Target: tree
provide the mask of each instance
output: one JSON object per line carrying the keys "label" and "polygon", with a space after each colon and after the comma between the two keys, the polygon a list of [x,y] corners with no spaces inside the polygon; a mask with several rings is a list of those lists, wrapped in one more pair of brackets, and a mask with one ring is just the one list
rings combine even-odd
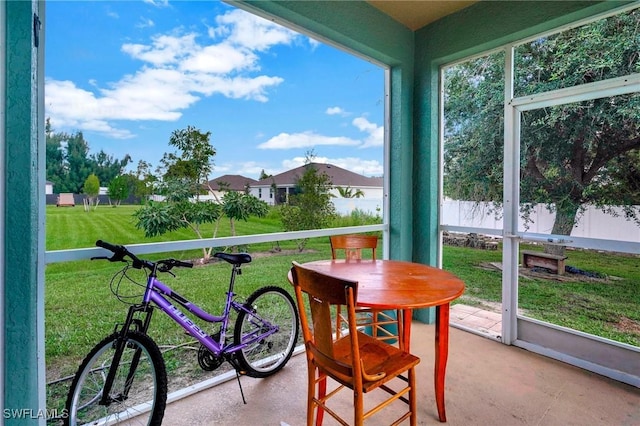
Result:
{"label": "tree", "polygon": [[131,159],[128,154],[121,160],[116,160],[102,151],[95,155],[89,156],[89,143],[85,140],[82,131],[71,134],[63,132],[57,133],[52,130],[50,119],[47,118],[45,127],[46,145],[46,162],[47,180],[52,182],[57,193],[68,192],[80,194],[85,181],[89,175],[93,173],[103,182],[109,182],[122,173]]}
{"label": "tree", "polygon": [[90,174],[87,178],[84,183],[83,188],[83,193],[88,197],[85,201],[85,210],[89,211],[91,205],[94,205],[94,210],[98,204],[98,198],[100,187],[100,183],[98,177],[94,174]]}
{"label": "tree", "polygon": [[260,181],[267,178],[272,177],[272,175],[266,173],[264,169],[263,168],[258,179]]}
{"label": "tree", "polygon": [[263,217],[267,215],[268,211],[268,207],[267,203],[249,194],[235,191],[226,191],[222,198],[222,210],[226,216],[230,219],[230,227],[232,236],[236,236],[235,225],[235,221],[240,220],[247,221],[250,216]]}
{"label": "tree", "polygon": [[110,182],[122,174],[124,170],[131,160],[131,157],[126,153],[122,160],[117,160],[112,156],[108,155],[102,150],[97,154],[91,155],[89,158],[89,166],[93,173],[95,173],[101,182]]}
{"label": "tree", "polygon": [[[206,223],[215,223],[212,238],[216,237],[219,220],[226,215],[231,221],[232,234],[235,235],[235,220],[247,220],[250,215],[263,216],[267,214],[267,204],[248,194],[241,194],[231,191],[227,192],[223,198],[222,204],[209,201],[200,201],[199,196],[203,189],[212,168],[212,158],[217,152],[209,142],[210,132],[204,133],[190,126],[185,129],[173,131],[169,144],[179,149],[179,153],[165,154],[162,161],[164,171],[161,191],[166,197],[166,202],[151,202],[134,213],[138,229],[144,229],[146,238],[183,228],[192,229],[198,238],[204,238],[200,226]],[[203,258],[209,260],[212,248],[203,249]],[[139,163],[139,169],[146,170],[146,165]]]}
{"label": "tree", "polygon": [[362,190],[358,189],[354,192],[354,189],[349,186],[345,187],[340,186],[336,186],[337,191],[338,189],[339,195],[343,198],[359,198],[364,197],[364,194]]}
{"label": "tree", "polygon": [[[640,204],[640,189],[638,183],[638,160],[640,153],[640,96],[634,94],[601,98],[523,112],[521,126],[521,200],[525,214],[533,204],[542,203],[557,214],[551,233],[569,236],[586,204],[592,204],[612,214],[611,205],[622,205],[626,216],[640,224],[640,211],[634,205]],[[500,56],[491,55],[449,68],[446,79],[445,124],[445,195],[458,199],[477,201],[502,201],[503,172],[501,167],[503,130],[502,126],[504,66]],[[639,38],[640,12],[636,10],[521,46],[516,53],[515,90],[518,95],[538,93],[640,72]]]}
{"label": "tree", "polygon": [[88,144],[84,138],[82,132],[78,132],[70,135],[63,133],[60,137],[65,137],[66,147],[66,152],[64,160],[65,164],[65,173],[62,178],[64,188],[65,192],[82,193],[82,189],[85,181],[91,173],[91,168],[87,157],[89,150]]}
{"label": "tree", "polygon": [[178,202],[150,202],[145,206],[134,212],[134,216],[137,220],[136,227],[145,231],[145,237],[154,237],[169,232],[184,228],[188,228],[194,231],[198,238],[205,238],[200,229],[200,225],[207,223],[215,223],[221,215],[221,209],[220,205],[209,201],[203,201],[196,203],[186,200]]}
{"label": "tree", "polygon": [[208,181],[208,176],[213,167],[212,160],[216,153],[215,149],[210,142],[210,138],[211,132],[204,133],[189,125],[186,129],[175,130],[170,137],[169,144],[175,147],[180,151],[179,153],[165,154],[161,161],[165,169],[164,180],[180,179],[189,185],[189,190],[193,195],[197,197],[203,189],[203,185]]}
{"label": "tree", "polygon": [[46,151],[46,175],[48,180],[52,182],[55,189],[58,193],[64,192],[68,192],[64,186],[63,188],[63,181],[65,173],[64,150],[61,143],[62,137],[53,133],[51,126],[50,119],[47,117],[45,127]]}
{"label": "tree", "polygon": [[[297,179],[294,194],[289,197],[289,203],[283,206],[281,212],[283,225],[286,231],[292,231],[316,229],[321,229],[327,227],[336,214],[335,208],[331,200],[330,192],[332,185],[330,177],[324,172],[320,173],[312,161],[314,157],[313,153],[307,153],[303,175]],[[297,242],[299,251],[304,249],[307,239],[303,239]]]}
{"label": "tree", "polygon": [[[151,237],[182,228],[192,229],[199,239],[203,237],[200,227],[204,224],[217,222],[222,215],[221,208],[218,204],[199,201],[199,195],[204,189],[204,185],[212,168],[212,158],[216,152],[209,142],[210,132],[204,133],[189,125],[186,129],[176,130],[170,136],[169,145],[176,147],[179,151],[175,153],[165,153],[161,161],[163,174],[162,182],[158,182],[158,191],[167,198],[164,203],[150,203],[135,212],[134,216],[137,220],[137,228],[145,230],[145,237]],[[148,172],[150,165],[139,163],[139,175]],[[202,250],[205,259],[209,259],[211,248]],[[195,197],[195,202],[190,201]],[[215,237],[216,226],[213,237]]]}
{"label": "tree", "polygon": [[109,183],[108,188],[108,194],[111,200],[115,200],[115,206],[119,206],[122,200],[126,200],[129,195],[130,187],[130,180],[127,176],[129,175],[120,175],[115,178]]}
{"label": "tree", "polygon": [[158,179],[151,171],[151,164],[141,159],[138,164],[135,172],[130,172],[132,179],[131,178],[132,186],[131,191],[134,196],[139,198],[142,203],[150,197],[153,193],[154,189],[154,183],[158,181]]}

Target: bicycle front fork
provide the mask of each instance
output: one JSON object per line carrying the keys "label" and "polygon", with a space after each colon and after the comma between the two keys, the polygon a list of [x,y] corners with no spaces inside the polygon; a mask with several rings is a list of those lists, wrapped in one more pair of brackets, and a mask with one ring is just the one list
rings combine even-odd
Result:
{"label": "bicycle front fork", "polygon": [[124,323],[118,331],[118,324],[115,325],[114,332],[118,332],[121,338],[128,332],[133,331],[144,334],[146,334],[149,327],[154,307],[149,304],[137,304],[129,307],[128,313]]}
{"label": "bicycle front fork", "polygon": [[[135,353],[131,362],[122,394],[118,395],[114,399],[110,395],[113,384],[127,340],[127,335],[131,332],[146,334],[150,323],[153,310],[153,307],[149,305],[132,305],[129,309],[125,322],[118,331],[118,323],[113,331],[118,333],[118,337],[115,341],[115,352],[104,385],[100,402],[101,405],[109,406],[113,401],[121,401],[126,400],[133,381],[133,378],[140,359],[142,350],[138,348]],[[137,313],[143,314],[136,317]]]}

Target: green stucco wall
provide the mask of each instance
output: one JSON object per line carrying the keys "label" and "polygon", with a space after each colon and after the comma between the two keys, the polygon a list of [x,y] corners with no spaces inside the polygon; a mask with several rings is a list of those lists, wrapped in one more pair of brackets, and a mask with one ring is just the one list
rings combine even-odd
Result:
{"label": "green stucco wall", "polygon": [[4,329],[3,378],[4,410],[32,410],[33,416],[27,411],[22,412],[22,418],[4,418],[4,424],[38,424],[37,409],[44,409],[44,364],[43,307],[44,293],[39,288],[38,276],[44,266],[38,262],[39,254],[38,230],[40,222],[38,176],[38,130],[39,126],[38,105],[37,69],[38,51],[34,47],[33,17],[38,11],[38,3],[27,1],[0,2],[0,7],[5,8],[6,25],[5,40],[5,81],[4,150],[5,192],[1,203],[4,210],[5,223],[2,229],[4,248],[4,274],[2,278],[4,286]]}

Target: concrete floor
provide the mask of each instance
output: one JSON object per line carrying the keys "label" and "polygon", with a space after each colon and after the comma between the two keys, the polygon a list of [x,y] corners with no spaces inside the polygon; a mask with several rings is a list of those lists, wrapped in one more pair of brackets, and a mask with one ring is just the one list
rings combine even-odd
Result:
{"label": "concrete floor", "polygon": [[[506,346],[490,339],[451,327],[445,394],[447,421],[450,426],[463,425],[575,425],[580,426],[603,425],[640,425],[640,389],[611,380],[569,365],[514,347]],[[241,426],[248,425],[297,426],[305,424],[306,402],[306,361],[303,353],[293,357],[282,371],[267,379],[241,378],[247,404],[243,404],[237,382],[232,380],[168,404],[163,424],[176,426],[199,425]],[[439,424],[433,392],[434,326],[414,322],[412,329],[412,352],[422,359],[417,368],[418,408],[418,425]],[[399,413],[393,405],[373,417],[367,425],[389,425],[386,415]],[[343,392],[339,408],[349,412],[351,406],[351,394]],[[325,426],[334,424],[329,417],[325,416]],[[365,401],[374,395],[365,395]]]}

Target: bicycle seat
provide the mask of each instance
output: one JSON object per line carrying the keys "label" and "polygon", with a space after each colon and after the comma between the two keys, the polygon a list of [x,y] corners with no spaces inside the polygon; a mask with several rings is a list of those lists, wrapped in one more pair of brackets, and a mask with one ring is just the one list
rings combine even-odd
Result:
{"label": "bicycle seat", "polygon": [[214,257],[224,260],[231,264],[238,265],[248,263],[252,261],[252,259],[250,255],[246,253],[238,253],[234,254],[218,252],[214,254]]}

